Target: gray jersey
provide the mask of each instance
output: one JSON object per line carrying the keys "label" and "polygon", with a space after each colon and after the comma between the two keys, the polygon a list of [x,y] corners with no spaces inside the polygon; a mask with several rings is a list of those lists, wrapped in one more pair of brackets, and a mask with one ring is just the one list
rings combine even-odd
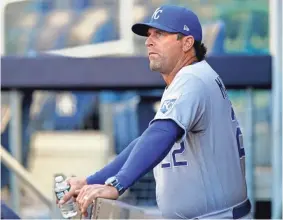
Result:
{"label": "gray jersey", "polygon": [[157,119],[172,119],[181,127],[185,130],[184,136],[173,146],[171,150],[161,163],[154,168],[154,174],[156,182],[156,193],[158,206],[165,217],[174,218],[191,218],[226,209],[242,202],[247,198],[247,193],[245,177],[245,167],[244,163],[245,155],[242,140],[242,134],[240,128],[224,86],[219,76],[209,65],[205,60],[185,67],[180,70],[169,87],[165,89],[161,102],[161,105],[152,122]]}

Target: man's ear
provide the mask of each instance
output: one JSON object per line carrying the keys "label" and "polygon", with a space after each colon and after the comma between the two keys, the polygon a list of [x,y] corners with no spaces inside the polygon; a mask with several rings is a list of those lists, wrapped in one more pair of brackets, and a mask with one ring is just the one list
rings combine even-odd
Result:
{"label": "man's ear", "polygon": [[191,36],[185,36],[183,39],[183,51],[186,52],[187,52],[193,47],[194,43],[194,38]]}

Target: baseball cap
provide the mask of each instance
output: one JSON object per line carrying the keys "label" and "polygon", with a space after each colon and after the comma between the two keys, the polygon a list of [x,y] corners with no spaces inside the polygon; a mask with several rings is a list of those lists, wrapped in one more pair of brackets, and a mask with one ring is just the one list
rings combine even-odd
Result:
{"label": "baseball cap", "polygon": [[173,33],[181,33],[186,36],[190,35],[193,36],[196,41],[202,41],[202,28],[199,20],[196,14],[190,10],[184,7],[172,5],[163,5],[155,10],[150,20],[150,22],[146,23],[137,23],[132,26],[132,31],[136,34],[142,36],[147,36],[148,29],[152,27],[152,28],[156,28],[166,32]]}

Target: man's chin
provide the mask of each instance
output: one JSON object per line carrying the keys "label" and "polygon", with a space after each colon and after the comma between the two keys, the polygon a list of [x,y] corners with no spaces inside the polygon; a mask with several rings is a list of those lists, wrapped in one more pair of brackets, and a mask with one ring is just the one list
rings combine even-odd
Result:
{"label": "man's chin", "polygon": [[150,66],[150,70],[154,72],[157,71],[155,68],[151,67]]}
{"label": "man's chin", "polygon": [[160,71],[160,67],[155,65],[150,65],[150,67],[151,71],[158,72]]}

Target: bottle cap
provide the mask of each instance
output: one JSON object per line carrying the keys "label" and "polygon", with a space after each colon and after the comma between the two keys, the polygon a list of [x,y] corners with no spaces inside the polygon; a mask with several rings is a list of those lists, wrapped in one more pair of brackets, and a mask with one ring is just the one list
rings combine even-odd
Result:
{"label": "bottle cap", "polygon": [[55,178],[55,182],[58,182],[56,183],[61,182],[64,180],[63,176],[56,176]]}

